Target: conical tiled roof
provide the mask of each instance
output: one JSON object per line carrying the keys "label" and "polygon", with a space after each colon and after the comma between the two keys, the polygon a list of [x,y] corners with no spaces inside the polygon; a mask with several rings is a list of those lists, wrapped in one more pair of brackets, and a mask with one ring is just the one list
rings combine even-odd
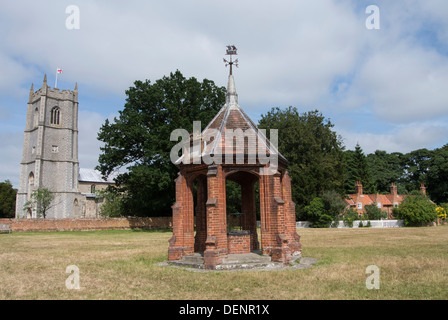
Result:
{"label": "conical tiled roof", "polygon": [[[286,162],[286,160],[279,152],[276,146],[272,145],[263,132],[259,130],[256,125],[242,109],[238,104],[238,96],[236,92],[234,79],[233,75],[229,75],[226,98],[226,103],[202,133],[202,137],[207,143],[203,149],[203,155],[209,154],[214,155],[223,154],[221,155],[232,154],[241,154],[253,156],[257,153],[259,144],[262,150],[266,149],[266,155],[277,154],[282,160]],[[238,142],[238,138],[244,138],[244,144]]]}
{"label": "conical tiled roof", "polygon": [[[229,158],[229,155],[235,155],[233,163],[241,164],[237,159],[255,159],[259,160],[264,155],[269,158],[272,155],[277,155],[279,160],[287,163],[287,160],[281,155],[276,146],[272,144],[266,137],[265,132],[259,129],[256,125],[241,108],[238,104],[238,96],[236,92],[233,74],[229,75],[226,97],[226,103],[202,132],[200,137],[191,137],[194,139],[202,139],[201,152],[201,157],[205,157],[210,156],[216,159],[220,156]],[[191,155],[185,153],[175,162],[178,164]],[[255,160],[251,160],[251,164],[255,163]],[[223,160],[226,164],[228,161]]]}

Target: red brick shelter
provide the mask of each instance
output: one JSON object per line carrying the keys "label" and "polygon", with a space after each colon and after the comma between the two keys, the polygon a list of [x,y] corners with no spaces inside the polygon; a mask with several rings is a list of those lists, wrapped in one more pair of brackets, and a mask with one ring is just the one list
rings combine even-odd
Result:
{"label": "red brick shelter", "polygon": [[[176,163],[180,171],[176,180],[176,201],[173,207],[173,235],[169,242],[168,256],[170,261],[181,260],[183,256],[191,255],[197,252],[203,253],[205,269],[214,269],[230,254],[257,252],[270,256],[272,261],[289,264],[292,258],[301,254],[300,236],[296,233],[295,214],[295,205],[291,197],[291,181],[287,171],[287,161],[278,151],[239,106],[233,75],[230,73],[227,90],[226,103],[215,117],[201,133],[199,137],[191,136],[199,148],[186,148]],[[241,230],[234,232],[228,230],[229,217],[226,208],[226,183],[227,179],[241,185],[241,207],[244,217],[241,221]],[[259,205],[261,226],[260,230],[260,244],[257,226],[255,185],[258,181],[259,187]]]}

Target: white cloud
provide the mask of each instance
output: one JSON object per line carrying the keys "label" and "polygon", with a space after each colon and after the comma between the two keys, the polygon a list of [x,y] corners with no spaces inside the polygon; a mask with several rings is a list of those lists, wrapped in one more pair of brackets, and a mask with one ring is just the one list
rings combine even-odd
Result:
{"label": "white cloud", "polygon": [[382,150],[390,153],[395,152],[407,153],[414,150],[425,148],[430,150],[447,143],[444,137],[448,136],[448,127],[442,124],[425,123],[421,124],[414,123],[409,125],[402,125],[397,128],[384,133],[355,132],[344,129],[337,129],[338,134],[341,134],[344,139],[344,144],[348,150],[354,150],[356,143],[360,145],[365,154],[373,153],[377,150]]}
{"label": "white cloud", "polygon": [[105,118],[101,115],[95,112],[88,111],[84,110],[79,110],[78,131],[79,129],[78,142],[79,147],[78,154],[78,158],[80,163],[80,167],[85,168],[94,169],[97,164],[98,166],[98,157],[100,153],[100,147],[103,145],[102,142],[98,141],[97,137],[100,127],[105,123]]}
{"label": "white cloud", "polygon": [[354,90],[364,94],[372,105],[372,109],[380,118],[395,123],[405,123],[417,120],[427,120],[446,114],[448,103],[448,90],[445,89],[448,82],[448,59],[432,51],[425,50],[421,48],[414,48],[407,43],[401,43],[390,49],[385,49],[372,55],[365,64],[353,85]]}
{"label": "white cloud", "polygon": [[0,147],[1,153],[0,176],[0,183],[7,179],[10,180],[14,188],[18,188],[19,184],[20,167],[20,163],[22,159],[23,141],[24,137],[23,132],[17,133],[8,133],[0,132]]}

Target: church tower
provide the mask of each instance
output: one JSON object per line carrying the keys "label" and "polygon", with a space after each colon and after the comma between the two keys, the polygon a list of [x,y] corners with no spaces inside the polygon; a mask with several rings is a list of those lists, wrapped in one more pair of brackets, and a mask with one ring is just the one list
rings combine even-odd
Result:
{"label": "church tower", "polygon": [[16,204],[16,218],[38,218],[35,208],[24,210],[25,203],[31,199],[31,193],[40,188],[45,188],[51,191],[55,196],[49,209],[46,214],[46,218],[70,218],[78,216],[79,208],[81,204],[81,195],[78,191],[78,176],[79,172],[78,151],[78,92],[76,84],[74,91],[67,90],[51,89],[47,84],[47,79],[45,75],[42,87],[34,92],[32,84],[30,91],[27,107],[26,127],[24,133],[24,140],[19,187]]}

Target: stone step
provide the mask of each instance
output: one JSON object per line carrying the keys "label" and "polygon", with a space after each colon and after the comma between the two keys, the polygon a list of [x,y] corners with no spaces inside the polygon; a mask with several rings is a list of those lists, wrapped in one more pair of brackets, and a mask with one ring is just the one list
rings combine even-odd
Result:
{"label": "stone step", "polygon": [[[242,269],[265,268],[276,267],[278,263],[272,262],[270,256],[266,255],[262,255],[259,253],[254,252],[246,254],[230,254],[225,258],[223,260],[221,264],[216,267],[217,270]],[[204,259],[202,254],[198,253],[191,254],[193,255],[184,256],[181,260],[173,261],[169,262],[170,264],[179,266],[197,268],[204,269]]]}

